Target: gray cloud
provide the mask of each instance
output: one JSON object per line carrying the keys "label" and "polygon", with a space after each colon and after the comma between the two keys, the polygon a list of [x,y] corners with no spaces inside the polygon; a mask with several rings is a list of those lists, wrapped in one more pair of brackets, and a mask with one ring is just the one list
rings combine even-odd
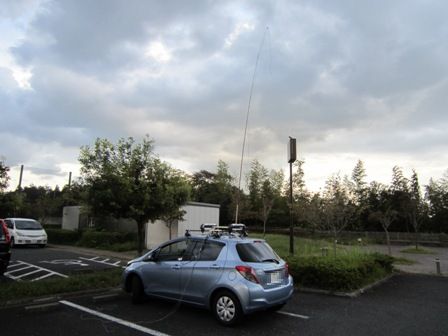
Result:
{"label": "gray cloud", "polygon": [[[0,145],[0,153],[13,162],[24,161],[31,149],[43,154],[50,148],[70,148],[70,153],[100,137],[144,136],[148,132],[156,141],[157,149],[162,156],[187,163],[192,170],[212,169],[220,157],[238,167],[245,115],[257,51],[264,34],[265,38],[257,71],[249,126],[248,159],[256,157],[275,168],[283,165],[287,135],[296,135],[308,154],[331,155],[347,152],[359,157],[372,153],[408,157],[446,152],[445,127],[448,123],[446,112],[448,26],[445,17],[448,5],[437,1],[430,4],[382,1],[372,2],[345,1],[336,3],[325,1],[246,2],[182,1],[146,2],[98,1],[82,3],[74,1],[43,1],[24,31],[24,37],[9,48],[18,66],[32,69],[31,90],[18,89],[11,69],[0,68],[0,94],[1,122],[12,141],[8,146]],[[0,11],[1,16],[20,20],[19,7]],[[31,148],[17,148],[18,144],[35,143]],[[49,163],[56,166],[59,162],[53,156]],[[65,162],[76,162],[76,158],[65,157]],[[51,171],[58,168],[44,166]]]}

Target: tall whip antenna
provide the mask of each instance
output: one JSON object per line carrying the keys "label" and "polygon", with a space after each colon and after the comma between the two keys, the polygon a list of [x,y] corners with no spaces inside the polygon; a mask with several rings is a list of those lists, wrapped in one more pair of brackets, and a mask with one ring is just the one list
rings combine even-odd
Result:
{"label": "tall whip antenna", "polygon": [[264,43],[267,32],[269,32],[269,27],[267,26],[262,38],[257,55],[256,60],[255,66],[252,78],[248,104],[245,124],[243,140],[241,157],[239,175],[236,202],[235,223],[238,223],[239,208],[240,200],[240,194],[242,175],[243,164],[247,133],[249,117],[252,97],[254,86],[258,65],[260,56]]}

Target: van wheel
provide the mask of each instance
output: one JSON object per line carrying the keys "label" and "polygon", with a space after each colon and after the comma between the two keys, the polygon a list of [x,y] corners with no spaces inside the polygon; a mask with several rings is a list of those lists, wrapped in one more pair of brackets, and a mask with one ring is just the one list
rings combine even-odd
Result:
{"label": "van wheel", "polygon": [[238,299],[234,294],[229,291],[225,290],[217,293],[214,297],[212,307],[214,315],[218,322],[225,326],[232,326],[236,324],[241,320],[243,316],[243,312],[240,303]]}
{"label": "van wheel", "polygon": [[139,304],[143,302],[145,297],[142,283],[139,277],[135,275],[132,277],[131,284],[131,291],[132,303],[135,304]]}

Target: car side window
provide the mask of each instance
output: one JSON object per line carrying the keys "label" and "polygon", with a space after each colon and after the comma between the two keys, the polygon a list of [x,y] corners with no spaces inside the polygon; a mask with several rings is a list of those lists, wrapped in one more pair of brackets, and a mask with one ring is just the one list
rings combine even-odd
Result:
{"label": "car side window", "polygon": [[5,220],[6,224],[9,229],[13,229],[13,224],[11,220]]}
{"label": "car side window", "polygon": [[193,250],[192,254],[194,259],[198,261],[215,261],[218,257],[221,251],[225,244],[223,243],[216,242],[212,241],[205,241],[203,242],[197,242]]}
{"label": "car side window", "polygon": [[184,240],[176,242],[167,245],[162,247],[159,252],[157,258],[158,261],[176,261],[187,260],[189,259],[188,252],[188,248],[190,244],[190,240]]}

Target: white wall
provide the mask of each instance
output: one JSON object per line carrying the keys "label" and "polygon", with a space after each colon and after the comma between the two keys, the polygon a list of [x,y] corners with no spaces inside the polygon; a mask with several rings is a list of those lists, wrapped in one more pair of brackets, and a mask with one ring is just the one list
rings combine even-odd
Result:
{"label": "white wall", "polygon": [[62,225],[62,229],[71,230],[78,230],[79,228],[79,221],[81,209],[81,206],[65,206],[63,209]]}
{"label": "white wall", "polygon": [[206,223],[210,223],[219,224],[219,206],[212,204],[191,202],[181,208],[186,212],[183,221],[179,221],[178,226],[178,232],[179,236],[184,235],[186,230],[199,230],[201,224]]}
{"label": "white wall", "polygon": [[[202,223],[214,223],[219,224],[219,205],[193,202],[190,202],[180,208],[186,212],[183,220],[172,224],[171,233],[171,238],[173,239],[184,235],[186,230],[199,230]],[[158,220],[153,223],[151,222],[147,223],[146,230],[146,246],[150,249],[155,247],[168,240],[169,240],[169,229],[165,222]]]}

